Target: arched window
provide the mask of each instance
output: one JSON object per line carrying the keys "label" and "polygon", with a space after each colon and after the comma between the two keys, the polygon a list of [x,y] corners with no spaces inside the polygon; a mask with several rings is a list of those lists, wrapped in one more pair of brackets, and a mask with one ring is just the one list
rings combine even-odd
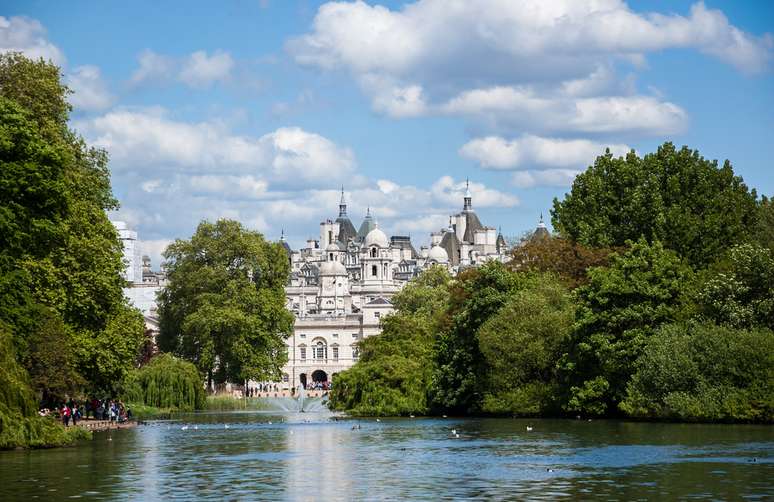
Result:
{"label": "arched window", "polygon": [[376,256],[377,258],[377,249],[376,247],[372,247],[371,249],[370,256],[375,258]]}
{"label": "arched window", "polygon": [[333,261],[334,259],[334,255],[333,253],[329,253],[329,257],[330,261]]}
{"label": "arched window", "polygon": [[372,268],[372,276],[374,277],[378,276],[377,275],[378,270],[376,265],[373,265]]}
{"label": "arched window", "polygon": [[320,360],[324,360],[328,358],[327,349],[327,345],[325,341],[321,339],[317,339],[319,340],[314,341],[312,346],[313,352],[313,359]]}

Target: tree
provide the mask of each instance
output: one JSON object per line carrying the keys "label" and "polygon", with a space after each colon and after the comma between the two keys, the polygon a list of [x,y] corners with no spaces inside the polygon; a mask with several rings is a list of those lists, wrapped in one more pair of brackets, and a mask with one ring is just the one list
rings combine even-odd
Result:
{"label": "tree", "polygon": [[556,367],[568,339],[574,319],[574,306],[566,288],[553,274],[532,274],[534,279],[526,283],[524,288],[515,292],[504,306],[479,329],[479,344],[487,365],[487,381],[483,404],[483,412],[534,415],[558,412],[558,385],[556,375]]}
{"label": "tree", "polygon": [[126,381],[125,399],[131,403],[163,408],[171,408],[182,411],[190,411],[204,408],[205,396],[202,377],[192,363],[177,358],[169,354],[161,354],[153,359],[146,365],[130,374]]}
{"label": "tree", "polygon": [[727,259],[721,261],[706,274],[706,278],[700,282],[695,298],[699,317],[721,324],[736,328],[747,329],[758,327],[765,327],[774,331],[774,253],[771,249],[751,244],[743,244],[732,248]]}
{"label": "tree", "polygon": [[705,421],[774,421],[774,333],[767,330],[741,330],[709,324],[684,323],[663,326],[650,340],[635,366],[636,370],[628,385],[626,398],[620,407],[630,416]]}
{"label": "tree", "polygon": [[614,250],[610,248],[589,248],[571,240],[559,237],[552,237],[539,239],[528,239],[512,249],[512,260],[508,263],[508,267],[516,271],[525,271],[548,272],[556,274],[567,286],[573,289],[587,282],[587,273],[588,268],[607,265],[610,255]]}
{"label": "tree", "polygon": [[202,221],[190,241],[177,240],[165,250],[168,284],[159,297],[159,311],[160,332],[158,340],[160,348],[194,363],[200,372],[215,382],[278,379],[282,365],[286,362],[287,356],[284,340],[292,330],[293,316],[285,307],[284,287],[289,273],[289,265],[285,251],[280,244],[266,242],[260,233],[246,230],[236,221],[222,219],[214,223]]}
{"label": "tree", "polygon": [[616,412],[618,403],[623,399],[634,363],[641,353],[648,339],[660,325],[677,320],[681,314],[686,285],[692,276],[691,270],[674,252],[667,250],[658,242],[651,245],[642,239],[623,254],[613,256],[609,266],[594,268],[589,271],[589,283],[576,290],[577,309],[576,318],[567,353],[562,357],[563,383],[568,391],[566,410],[599,415]]}
{"label": "tree", "polygon": [[774,200],[763,195],[759,208],[758,220],[754,230],[754,237],[756,242],[761,245],[768,248],[774,252]]}
{"label": "tree", "polygon": [[444,268],[432,267],[410,282],[391,299],[396,311],[382,319],[382,333],[378,336],[369,337],[359,342],[360,358],[353,367],[335,376],[330,401],[332,409],[344,410],[356,415],[395,415],[426,414],[429,410],[428,389],[434,369],[433,350],[438,331],[438,323],[448,304],[450,276]]}
{"label": "tree", "polygon": [[129,323],[137,332],[122,331],[121,344],[112,343],[113,325],[134,315],[123,296],[121,241],[105,213],[118,207],[112,194],[106,152],[87,147],[83,139],[68,128],[70,106],[66,101],[70,91],[62,84],[59,68],[42,60],[32,61],[17,53],[0,54],[0,234],[0,321],[6,322],[12,332],[18,356],[29,364],[33,361],[28,350],[40,345],[29,341],[40,307],[51,309],[63,322],[62,330],[43,329],[47,337],[57,338],[55,346],[72,348],[73,363],[77,368],[88,367],[96,358],[108,356],[111,365],[97,365],[98,371],[91,372],[86,384],[93,390],[112,391],[117,383],[111,378],[132,368],[136,357],[127,353],[138,350],[142,340],[142,325]]}
{"label": "tree", "polygon": [[493,261],[479,267],[468,269],[458,274],[457,279],[451,288],[449,306],[440,327],[435,349],[436,370],[431,383],[431,393],[434,406],[440,409],[456,413],[476,412],[480,410],[484,390],[485,360],[479,347],[478,329],[507,302],[512,292],[521,286],[525,279],[522,275],[511,272],[502,263]]}
{"label": "tree", "polygon": [[747,240],[758,216],[755,190],[750,191],[740,177],[736,176],[728,160],[719,169],[716,161],[705,160],[698,152],[684,147],[678,151],[671,143],[664,143],[656,152],[640,157],[632,151],[624,157],[616,158],[608,151],[597,159],[593,165],[575,178],[571,191],[562,201],[555,199],[551,213],[553,225],[561,235],[587,246],[598,247],[623,246],[626,241],[644,238],[649,242],[661,241],[665,248],[674,250],[696,268],[701,268],[714,261],[730,246]]}

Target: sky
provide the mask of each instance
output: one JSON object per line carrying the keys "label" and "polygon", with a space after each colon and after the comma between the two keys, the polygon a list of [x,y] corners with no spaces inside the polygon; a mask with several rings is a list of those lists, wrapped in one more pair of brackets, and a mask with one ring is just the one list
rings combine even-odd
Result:
{"label": "sky", "polygon": [[448,215],[460,211],[467,178],[475,207],[485,225],[500,227],[505,236],[517,236],[534,228],[542,212],[548,218],[553,199],[569,192],[573,178],[607,148],[617,155],[633,149],[644,155],[666,141],[696,149],[707,159],[729,160],[748,185],[763,194],[774,195],[774,2],[571,0],[420,0],[413,2],[329,2],[258,0],[223,2],[63,2],[11,0],[0,5],[0,51],[16,50],[56,62],[73,92],[71,124],[89,143],[109,151],[113,190],[122,207],[110,218],[125,221],[139,232],[145,250],[157,266],[164,247],[175,238],[190,238],[201,219],[233,218],[275,240],[283,230],[294,249],[319,233],[319,221],[336,218],[342,185],[353,224],[358,227],[368,207],[388,234],[411,235],[416,247],[428,243],[430,233],[448,225]]}

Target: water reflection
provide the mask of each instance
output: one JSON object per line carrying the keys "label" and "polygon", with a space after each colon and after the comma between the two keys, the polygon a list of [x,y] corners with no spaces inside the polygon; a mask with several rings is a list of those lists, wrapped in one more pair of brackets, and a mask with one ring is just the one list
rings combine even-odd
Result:
{"label": "water reflection", "polygon": [[191,414],[169,422],[156,422],[138,429],[95,434],[95,439],[72,448],[43,451],[0,452],[0,501],[75,497],[88,499],[173,500],[209,499],[224,500],[381,500],[458,498],[553,500],[601,497],[613,499],[707,497],[723,499],[774,499],[774,432],[770,426],[655,424],[607,421],[448,419],[338,420],[328,413],[273,413],[249,411],[245,412]]}

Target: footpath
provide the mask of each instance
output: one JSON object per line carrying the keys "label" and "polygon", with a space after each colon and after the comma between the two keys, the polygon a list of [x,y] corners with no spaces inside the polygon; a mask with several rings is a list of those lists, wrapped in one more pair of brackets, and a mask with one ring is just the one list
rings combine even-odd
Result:
{"label": "footpath", "polygon": [[137,421],[132,420],[119,423],[114,421],[106,420],[101,420],[83,419],[77,422],[77,426],[93,431],[104,431],[108,430],[132,428],[137,426]]}

